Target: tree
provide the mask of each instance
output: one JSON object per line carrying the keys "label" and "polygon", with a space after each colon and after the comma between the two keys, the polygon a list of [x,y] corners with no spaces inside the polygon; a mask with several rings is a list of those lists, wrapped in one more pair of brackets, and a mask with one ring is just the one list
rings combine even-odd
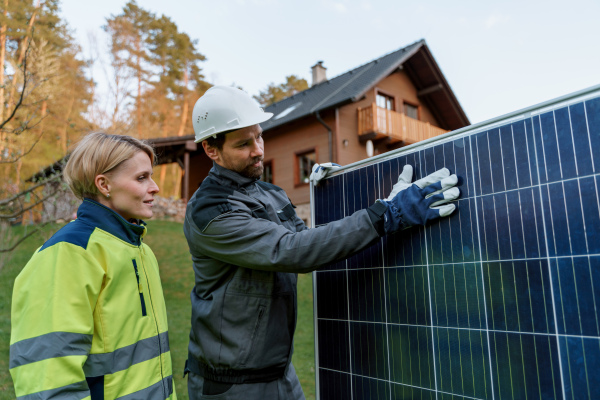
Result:
{"label": "tree", "polygon": [[286,76],[286,82],[279,85],[269,84],[265,90],[260,92],[258,96],[253,96],[255,100],[257,100],[261,106],[266,107],[293,95],[308,89],[308,84],[306,80],[298,77],[295,75]]}
{"label": "tree", "polygon": [[[210,85],[204,81],[204,77],[201,72],[200,63],[206,59],[196,48],[197,42],[193,40],[185,33],[180,31],[177,25],[167,16],[158,16],[138,6],[133,0],[125,5],[122,13],[108,19],[105,29],[110,36],[112,67],[120,70],[124,82],[131,78],[130,91],[136,93],[134,102],[123,114],[131,113],[133,118],[125,118],[135,123],[128,130],[137,132],[139,137],[156,137],[181,136],[191,131],[191,126],[188,122],[191,101],[205,92]],[[160,183],[163,193],[168,192],[164,188],[167,166],[160,166]],[[178,183],[181,179],[181,169],[175,164],[172,168],[173,176],[172,182]],[[169,187],[176,196],[179,190],[176,183],[175,187]],[[122,129],[119,133],[126,133],[128,129]],[[116,107],[121,107],[119,103],[115,101]]]}
{"label": "tree", "polygon": [[[129,78],[135,79],[136,88],[135,95],[128,94],[135,99],[135,124],[138,138],[143,138],[143,94],[152,75],[149,63],[150,56],[148,46],[150,32],[148,28],[155,18],[154,14],[138,6],[135,0],[131,0],[125,5],[121,14],[108,18],[104,28],[111,38],[111,55],[113,68],[118,72],[117,76],[123,79],[122,84],[127,85]],[[119,107],[120,103],[116,102],[115,107]],[[116,109],[113,115],[119,114]]]}
{"label": "tree", "polygon": [[[197,98],[209,88],[209,84],[204,81],[204,77],[198,64],[206,59],[196,48],[197,41],[193,40],[184,32],[180,32],[176,24],[169,18],[164,15],[154,21],[151,27],[150,51],[154,65],[160,70],[160,79],[153,83],[154,88],[149,94],[149,99],[157,105],[152,107],[161,126],[162,136],[166,137],[176,132],[177,136],[182,136],[191,124],[187,123],[190,112],[190,106],[191,97]],[[175,164],[172,169],[175,185],[172,191],[174,197],[178,196],[182,170]],[[167,165],[161,165],[159,185],[164,188]]]}
{"label": "tree", "polygon": [[0,169],[2,176],[0,187],[0,255],[8,253],[35,231],[39,226],[22,235],[14,236],[11,224],[38,210],[43,202],[48,201],[62,189],[61,185],[54,185],[54,190],[44,190],[48,184],[60,180],[60,176],[51,174],[38,182],[27,181],[35,172],[65,155],[71,138],[77,137],[81,132],[90,128],[83,116],[87,108],[91,83],[85,77],[85,63],[77,59],[79,48],[74,44],[67,27],[58,16],[58,0],[47,0],[35,3],[24,0],[2,0],[4,6],[0,18]]}

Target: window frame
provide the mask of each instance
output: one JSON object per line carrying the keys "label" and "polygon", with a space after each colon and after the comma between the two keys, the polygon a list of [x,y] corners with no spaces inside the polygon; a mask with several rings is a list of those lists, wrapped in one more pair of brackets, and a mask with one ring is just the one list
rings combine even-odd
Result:
{"label": "window frame", "polygon": [[376,89],[375,98],[375,103],[379,108],[383,108],[379,106],[377,100],[379,95],[380,96],[381,96],[391,100],[391,109],[386,107],[383,109],[386,109],[392,111],[397,111],[397,106],[396,108],[397,101],[396,97],[392,94],[382,90],[378,89]]}
{"label": "window frame", "polygon": [[[275,180],[274,165],[274,160],[272,159],[268,160],[263,160],[263,164],[264,170],[263,168],[263,173],[261,176],[261,182],[267,167],[268,166],[269,166],[271,171],[271,182],[266,182],[269,183],[274,184]],[[265,182],[267,181],[262,181]]]}
{"label": "window frame", "polygon": [[[318,152],[316,147],[312,147],[314,148],[310,148],[295,152],[294,155],[294,179],[295,187],[299,187],[306,186],[310,183],[310,181],[306,182],[301,181],[300,160],[303,155],[314,153],[315,157],[314,163],[317,163],[318,157]],[[310,178],[310,172],[308,176]],[[312,170],[312,165],[311,168]]]}
{"label": "window frame", "polygon": [[[420,120],[421,114],[421,110],[419,105],[411,102],[409,101],[403,100],[402,105],[403,103],[402,111],[407,117],[412,118],[418,120]],[[407,105],[415,108],[417,113],[417,118],[414,118],[410,116],[406,113],[406,107]]]}

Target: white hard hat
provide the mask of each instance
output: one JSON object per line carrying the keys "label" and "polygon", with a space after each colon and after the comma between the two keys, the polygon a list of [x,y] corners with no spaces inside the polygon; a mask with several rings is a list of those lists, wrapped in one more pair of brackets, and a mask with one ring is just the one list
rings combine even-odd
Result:
{"label": "white hard hat", "polygon": [[198,143],[212,136],[216,137],[218,133],[239,129],[261,123],[271,118],[273,114],[264,112],[254,100],[245,92],[236,88],[225,86],[213,86],[201,97],[196,102],[193,110],[192,117],[193,126],[195,133],[195,142]]}

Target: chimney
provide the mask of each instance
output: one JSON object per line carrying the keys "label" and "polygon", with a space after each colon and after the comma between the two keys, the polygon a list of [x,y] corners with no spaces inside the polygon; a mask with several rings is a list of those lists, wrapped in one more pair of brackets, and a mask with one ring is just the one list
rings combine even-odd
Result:
{"label": "chimney", "polygon": [[318,61],[315,65],[311,67],[312,71],[312,86],[316,85],[327,80],[326,75],[326,68],[322,65],[323,61]]}

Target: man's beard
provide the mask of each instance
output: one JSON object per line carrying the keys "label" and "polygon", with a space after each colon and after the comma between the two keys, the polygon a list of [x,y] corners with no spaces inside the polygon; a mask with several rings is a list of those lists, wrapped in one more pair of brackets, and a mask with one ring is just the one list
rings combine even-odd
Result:
{"label": "man's beard", "polygon": [[257,179],[261,178],[264,168],[263,164],[261,163],[259,167],[254,167],[255,163],[262,160],[262,158],[257,158],[259,159],[255,159],[253,163],[247,166],[242,170],[238,172],[241,175],[248,178],[253,179]]}

